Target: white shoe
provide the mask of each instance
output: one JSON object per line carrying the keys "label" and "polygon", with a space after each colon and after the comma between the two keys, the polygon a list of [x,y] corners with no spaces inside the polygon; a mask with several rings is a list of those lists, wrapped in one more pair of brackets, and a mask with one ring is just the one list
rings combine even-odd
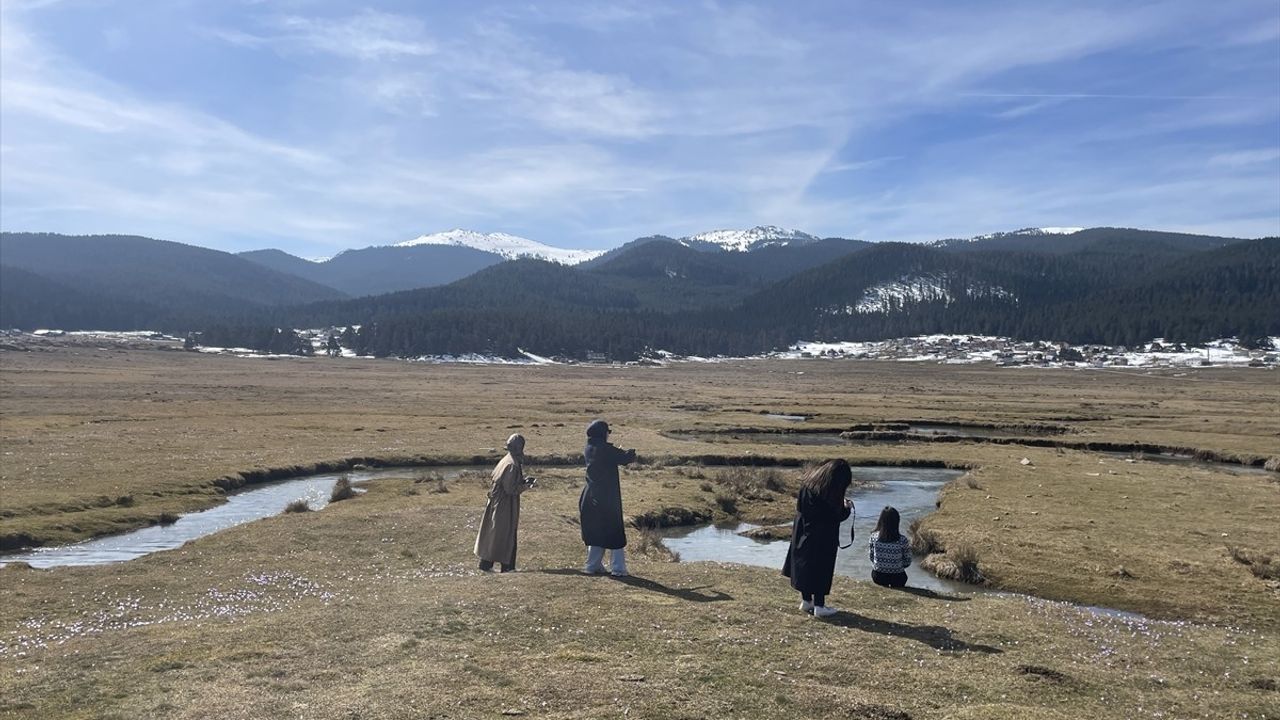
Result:
{"label": "white shoe", "polygon": [[813,609],[813,614],[815,618],[823,618],[835,615],[838,611],[836,608],[828,606],[815,606]]}
{"label": "white shoe", "polygon": [[583,567],[583,573],[589,575],[602,575],[606,573],[606,569],[602,566],[588,566]]}
{"label": "white shoe", "polygon": [[611,571],[610,574],[614,577],[627,577],[630,575],[625,568],[624,569]]}
{"label": "white shoe", "polygon": [[807,613],[811,613],[814,608],[813,602],[805,600],[800,604],[799,608],[802,612]]}

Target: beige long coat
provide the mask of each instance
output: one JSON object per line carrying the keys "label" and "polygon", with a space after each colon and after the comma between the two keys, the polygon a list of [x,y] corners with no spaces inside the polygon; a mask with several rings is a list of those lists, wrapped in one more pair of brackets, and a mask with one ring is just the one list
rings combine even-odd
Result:
{"label": "beige long coat", "polygon": [[515,562],[517,549],[517,531],[520,509],[520,496],[529,486],[525,484],[521,461],[508,452],[492,472],[492,485],[475,544],[475,554],[482,560],[513,566]]}

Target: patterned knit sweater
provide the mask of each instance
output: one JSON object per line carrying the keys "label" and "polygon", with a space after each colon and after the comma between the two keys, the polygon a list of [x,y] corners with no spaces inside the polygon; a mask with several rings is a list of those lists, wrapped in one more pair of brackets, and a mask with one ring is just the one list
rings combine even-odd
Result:
{"label": "patterned knit sweater", "polygon": [[869,541],[869,555],[874,571],[885,573],[897,573],[902,572],[911,565],[911,553],[909,544],[906,538],[900,534],[898,539],[891,542],[879,540],[879,532],[871,534]]}

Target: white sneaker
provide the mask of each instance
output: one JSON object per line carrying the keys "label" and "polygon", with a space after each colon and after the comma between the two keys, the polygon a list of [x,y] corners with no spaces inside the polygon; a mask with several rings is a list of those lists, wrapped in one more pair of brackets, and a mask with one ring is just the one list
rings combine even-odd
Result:
{"label": "white sneaker", "polygon": [[589,575],[602,575],[606,573],[606,569],[602,566],[588,566],[583,567],[583,573]]}
{"label": "white sneaker", "polygon": [[807,613],[811,613],[814,608],[813,602],[805,600],[800,604],[799,608],[802,612]]}
{"label": "white sneaker", "polygon": [[624,568],[625,569],[611,571],[610,574],[614,577],[628,577],[629,575],[628,571]]}
{"label": "white sneaker", "polygon": [[815,618],[823,618],[835,615],[838,611],[836,608],[828,606],[815,606],[813,609],[813,614]]}

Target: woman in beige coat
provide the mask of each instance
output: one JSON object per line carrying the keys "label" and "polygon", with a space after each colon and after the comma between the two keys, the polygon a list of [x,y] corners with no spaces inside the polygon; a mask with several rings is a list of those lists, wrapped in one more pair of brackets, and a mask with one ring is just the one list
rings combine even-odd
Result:
{"label": "woman in beige coat", "polygon": [[492,471],[492,485],[488,495],[488,500],[475,544],[475,553],[480,559],[479,566],[482,571],[490,571],[495,563],[500,564],[501,572],[514,571],[517,548],[517,531],[520,509],[520,495],[535,484],[534,478],[524,476],[522,467],[525,438],[519,434],[512,434],[506,444],[507,453]]}

